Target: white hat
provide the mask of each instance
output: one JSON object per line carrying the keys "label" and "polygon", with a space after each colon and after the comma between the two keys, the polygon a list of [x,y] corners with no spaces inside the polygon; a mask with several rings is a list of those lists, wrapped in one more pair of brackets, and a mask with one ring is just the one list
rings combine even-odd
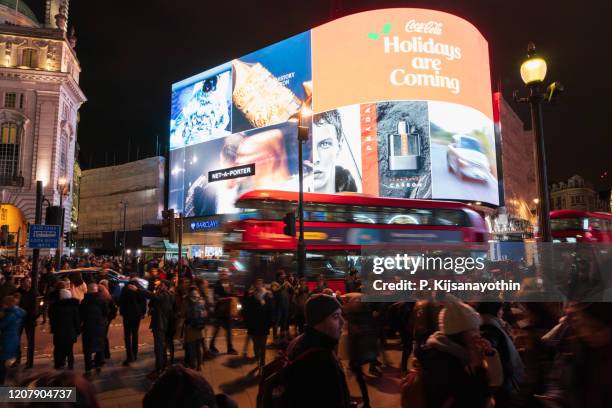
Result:
{"label": "white hat", "polygon": [[440,331],[446,335],[450,335],[460,333],[469,330],[479,329],[482,321],[479,313],[474,310],[471,306],[459,301],[452,301],[447,303],[438,316],[438,322]]}
{"label": "white hat", "polygon": [[70,290],[66,289],[60,289],[59,294],[59,299],[68,299],[72,298],[72,294]]}

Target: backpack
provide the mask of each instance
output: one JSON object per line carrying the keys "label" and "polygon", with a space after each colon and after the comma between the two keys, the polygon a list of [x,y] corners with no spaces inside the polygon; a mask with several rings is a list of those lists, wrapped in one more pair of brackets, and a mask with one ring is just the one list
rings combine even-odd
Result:
{"label": "backpack", "polygon": [[264,366],[262,369],[261,381],[258,390],[256,408],[284,408],[289,407],[287,388],[288,390],[288,372],[291,365],[305,358],[309,355],[315,352],[324,350],[326,349],[315,347],[306,350],[294,358],[290,360],[289,356],[301,337],[301,335],[290,343],[286,351],[281,351],[275,360]]}

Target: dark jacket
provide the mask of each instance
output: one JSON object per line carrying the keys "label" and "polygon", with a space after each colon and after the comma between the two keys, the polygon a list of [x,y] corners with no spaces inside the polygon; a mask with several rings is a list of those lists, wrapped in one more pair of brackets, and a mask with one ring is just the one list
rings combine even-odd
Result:
{"label": "dark jacket", "polygon": [[17,289],[17,291],[21,296],[20,300],[19,305],[26,313],[23,323],[25,325],[29,325],[33,326],[35,323],[37,315],[37,297],[32,287],[28,292],[21,288]]}
{"label": "dark jacket", "polygon": [[428,408],[439,408],[452,401],[450,408],[485,408],[490,395],[485,369],[480,367],[471,372],[468,368],[468,357],[467,352],[463,347],[449,339],[440,332],[436,332],[430,337],[422,348],[417,349],[416,354],[418,361],[424,372],[424,383],[426,391],[425,400]]}
{"label": "dark jacket", "polygon": [[109,314],[108,303],[101,297],[99,293],[87,293],[80,305],[80,314],[82,325],[82,333],[83,347],[92,351],[103,351],[105,346],[106,330],[107,319]]}
{"label": "dark jacket", "polygon": [[78,300],[74,298],[69,298],[56,301],[49,307],[49,315],[51,330],[53,334],[53,339],[54,345],[63,344],[72,344],[76,342],[80,327],[79,304]]}
{"label": "dark jacket", "polygon": [[289,355],[290,360],[294,359],[307,350],[313,348],[319,348],[323,350],[315,351],[292,364],[288,371],[287,383],[288,389],[289,406],[293,408],[307,407],[326,408],[344,408],[349,407],[349,399],[350,395],[343,370],[335,354],[335,348],[338,341],[314,329],[307,326],[304,335],[300,336]]}
{"label": "dark jacket", "polygon": [[242,311],[248,335],[261,336],[268,335],[273,319],[274,303],[271,295],[267,290],[261,300],[254,293],[249,295],[245,299]]}
{"label": "dark jacket", "polygon": [[142,319],[146,312],[146,299],[144,295],[141,291],[133,291],[129,289],[128,290],[127,285],[123,287],[119,300],[120,313],[125,321],[135,322]]}
{"label": "dark jacket", "polygon": [[231,306],[232,296],[234,296],[234,290],[233,285],[231,281],[227,287],[223,286],[222,282],[218,281],[214,287],[214,295],[216,303],[215,308],[215,314],[217,318],[222,319],[229,319],[231,316]]}
{"label": "dark jacket", "polygon": [[369,303],[358,301],[343,304],[343,313],[348,323],[348,346],[349,360],[353,363],[362,364],[376,360],[378,348],[378,332],[373,313]]}
{"label": "dark jacket", "polygon": [[149,306],[151,314],[151,318],[150,329],[154,331],[167,332],[174,317],[173,314],[174,309],[173,304],[173,296],[168,290],[157,292],[149,292],[143,291],[145,296],[149,299]]}

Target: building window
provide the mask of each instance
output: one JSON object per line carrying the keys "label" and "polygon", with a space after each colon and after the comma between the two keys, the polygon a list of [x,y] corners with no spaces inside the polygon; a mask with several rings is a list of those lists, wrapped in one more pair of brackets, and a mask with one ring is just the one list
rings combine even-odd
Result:
{"label": "building window", "polygon": [[30,48],[28,48],[23,50],[22,55],[22,61],[21,65],[26,66],[32,68],[37,68],[38,66],[38,51],[34,49]]}
{"label": "building window", "polygon": [[20,94],[19,97],[19,108],[22,109],[23,109],[25,101],[25,97],[24,94]]}
{"label": "building window", "polygon": [[15,108],[16,106],[17,94],[15,93],[5,93],[4,102],[4,107],[7,108]]}
{"label": "building window", "polygon": [[18,175],[19,147],[18,129],[16,123],[12,122],[4,122],[0,128],[0,177],[14,177]]}
{"label": "building window", "polygon": [[65,134],[62,134],[60,141],[59,164],[59,177],[66,177],[67,175],[67,145],[66,140],[67,138]]}

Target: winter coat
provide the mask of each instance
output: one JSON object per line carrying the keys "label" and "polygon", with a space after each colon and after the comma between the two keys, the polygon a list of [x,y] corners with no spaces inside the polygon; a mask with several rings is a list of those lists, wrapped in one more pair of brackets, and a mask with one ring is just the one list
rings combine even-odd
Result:
{"label": "winter coat", "polygon": [[53,334],[53,341],[54,345],[68,345],[76,342],[80,329],[79,300],[72,298],[67,299],[62,299],[55,302],[49,307],[49,316],[51,331]]}
{"label": "winter coat", "polygon": [[19,341],[20,337],[19,335],[22,323],[25,317],[26,313],[25,311],[17,306],[3,309],[4,316],[0,320],[0,360],[7,360],[16,356],[19,349]]}
{"label": "winter coat", "polygon": [[416,351],[416,356],[419,364],[422,368],[424,373],[424,383],[426,391],[425,399],[427,407],[436,408],[440,407],[465,408],[485,408],[490,397],[486,372],[482,366],[473,370],[469,368],[469,358],[467,350],[444,335],[439,331],[430,336],[425,345]]}
{"label": "winter coat", "polygon": [[132,322],[136,322],[142,319],[146,312],[146,299],[144,295],[141,291],[134,291],[129,289],[126,284],[123,288],[119,300],[120,313],[122,316],[124,321]]}
{"label": "winter coat", "polygon": [[251,294],[245,298],[242,311],[243,311],[244,322],[247,329],[247,334],[255,336],[263,336],[268,335],[273,320],[274,304],[272,296],[266,289],[263,295],[257,296],[255,293]]}
{"label": "winter coat", "polygon": [[306,325],[305,333],[296,340],[296,344],[289,354],[289,360],[294,359],[306,351],[313,348],[320,349],[312,352],[301,359],[292,363],[287,373],[287,390],[289,402],[288,406],[294,408],[311,407],[324,408],[348,408],[350,395],[343,370],[335,354],[335,348],[338,341]]}
{"label": "winter coat", "polygon": [[146,297],[149,299],[149,306],[151,314],[151,318],[150,329],[154,331],[166,333],[171,325],[171,320],[174,319],[173,310],[173,296],[168,290],[157,292],[144,292]]}
{"label": "winter coat", "polygon": [[82,325],[82,332],[83,348],[94,352],[99,351],[103,351],[105,346],[106,330],[107,319],[109,313],[108,302],[101,297],[99,293],[87,293],[80,305],[80,314]]}
{"label": "winter coat", "polygon": [[378,352],[378,333],[374,318],[369,303],[358,301],[343,304],[343,313],[348,323],[348,337],[347,341],[348,357],[351,362],[361,365],[367,362],[371,362],[375,360]]}
{"label": "winter coat", "polygon": [[203,328],[194,326],[195,322],[207,318],[207,314],[204,301],[200,300],[194,304],[190,300],[186,300],[184,304],[184,314],[185,318],[184,327],[184,342],[187,343],[203,339]]}
{"label": "winter coat", "polygon": [[24,326],[33,326],[35,323],[37,315],[37,296],[32,288],[28,291],[26,291],[21,288],[20,287],[17,291],[21,296],[19,307],[23,309],[26,313],[26,315],[23,322]]}

